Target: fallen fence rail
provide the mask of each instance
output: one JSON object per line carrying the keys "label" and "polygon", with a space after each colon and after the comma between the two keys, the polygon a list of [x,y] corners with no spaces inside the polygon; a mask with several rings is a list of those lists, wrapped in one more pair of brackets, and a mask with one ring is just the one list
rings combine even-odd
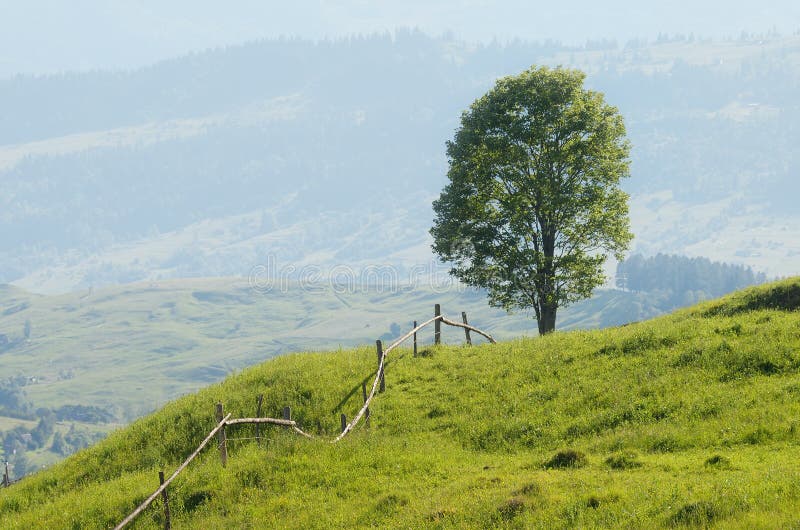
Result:
{"label": "fallen fence rail", "polygon": [[[179,466],[167,480],[163,481],[163,471],[160,475],[161,483],[160,487],[113,529],[120,530],[130,523],[148,507],[161,494],[165,500],[166,528],[170,528],[170,518],[168,506],[166,502],[166,488],[189,464],[216,435],[218,436],[222,465],[225,466],[227,459],[227,440],[224,427],[245,424],[255,424],[257,427],[262,424],[271,424],[293,429],[295,433],[310,439],[320,439],[303,431],[294,420],[288,419],[291,411],[288,407],[284,409],[284,419],[260,417],[240,418],[231,419],[230,413],[223,417],[223,404],[218,402],[216,409],[217,425],[206,437],[192,454]],[[378,368],[369,393],[366,392],[366,387],[362,386],[364,396],[364,404],[353,419],[347,424],[345,414],[341,414],[342,428],[341,433],[329,442],[337,443],[350,433],[362,418],[366,417],[369,426],[369,406],[377,393],[384,391],[384,372],[389,353],[410,338],[414,339],[414,355],[417,351],[417,332],[431,324],[435,324],[434,343],[440,345],[441,335],[440,323],[465,329],[466,343],[471,345],[470,332],[474,332],[484,337],[492,344],[497,343],[491,335],[467,323],[466,313],[462,313],[463,323],[451,320],[441,315],[439,304],[436,304],[434,317],[418,325],[414,322],[415,326],[407,333],[395,340],[384,351],[380,340],[376,341],[378,364]],[[259,396],[257,413],[260,414],[261,400],[263,396]],[[257,430],[255,439],[260,440],[260,436]]]}
{"label": "fallen fence rail", "polygon": [[131,522],[161,494],[166,488],[178,475],[201,451],[208,443],[225,425],[231,414],[228,414],[207,436],[198,447],[175,471],[153,494],[144,501],[130,514],[113,529],[118,530],[123,528]]}

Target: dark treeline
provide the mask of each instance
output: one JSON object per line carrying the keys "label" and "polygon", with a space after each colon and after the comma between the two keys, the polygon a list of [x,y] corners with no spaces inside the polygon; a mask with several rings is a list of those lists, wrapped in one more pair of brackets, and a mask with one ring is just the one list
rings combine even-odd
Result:
{"label": "dark treeline", "polygon": [[[90,432],[85,426],[77,427],[75,422],[98,424],[111,422],[116,419],[110,412],[95,406],[73,405],[64,405],[56,409],[41,407],[35,409],[31,402],[27,400],[23,388],[29,382],[23,375],[0,380],[0,416],[25,420],[38,420],[33,428],[22,425],[0,432],[0,458],[10,463],[13,471],[12,476],[18,478],[38,468],[30,463],[27,454],[44,448],[61,456],[66,456],[97,441],[105,435]],[[62,432],[64,422],[71,422],[68,432]],[[62,423],[61,431],[57,429],[57,421]]]}
{"label": "dark treeline", "polygon": [[659,293],[670,306],[688,305],[703,300],[717,297],[748,286],[765,282],[767,278],[763,273],[754,273],[750,267],[710,261],[706,258],[690,258],[684,256],[659,254],[648,258],[639,255],[634,255],[617,265],[617,287],[631,291]]}

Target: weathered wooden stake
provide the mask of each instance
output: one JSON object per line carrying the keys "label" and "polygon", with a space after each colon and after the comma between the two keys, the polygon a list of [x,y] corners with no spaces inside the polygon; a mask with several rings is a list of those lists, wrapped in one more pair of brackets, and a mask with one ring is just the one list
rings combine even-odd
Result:
{"label": "weathered wooden stake", "polygon": [[345,414],[343,413],[342,413],[340,418],[341,420],[341,432],[344,432],[347,426],[347,419]]}
{"label": "weathered wooden stake", "polygon": [[[365,424],[368,428],[370,425],[370,414],[369,407],[367,407],[365,411]],[[362,382],[362,394],[365,404],[367,400],[367,396],[366,383]]]}
{"label": "weathered wooden stake", "polygon": [[[441,342],[441,319],[437,319],[434,323],[434,341],[435,345],[439,345]],[[435,304],[435,317],[441,317],[441,309],[440,304]]]}
{"label": "weathered wooden stake", "polygon": [[5,460],[5,469],[3,479],[3,483],[4,487],[8,487],[10,485],[9,468],[9,462]]}
{"label": "weathered wooden stake", "polygon": [[[165,530],[171,530],[171,518],[167,490],[165,487],[162,491],[162,496],[164,504],[165,521],[164,526]],[[160,485],[164,486],[163,485],[165,480],[163,471],[159,471],[159,477]]]}
{"label": "weathered wooden stake", "polygon": [[[257,397],[257,406],[256,417],[261,417],[262,406],[263,400],[263,394],[259,394]],[[260,424],[257,423],[255,429],[257,444],[261,447],[260,428]]]}
{"label": "weathered wooden stake", "polygon": [[[417,351],[417,335],[416,330],[413,334],[413,356],[416,357],[418,352]],[[413,328],[416,329],[417,325],[417,320],[413,321]]]}
{"label": "weathered wooden stake", "polygon": [[[472,344],[470,334],[470,330],[466,328],[464,328],[466,339],[467,344],[471,346]],[[462,320],[465,325],[468,325],[468,322],[466,312],[462,312]]]}
{"label": "weathered wooden stake", "polygon": [[[288,405],[283,408],[282,414],[282,418],[285,420],[291,420],[291,409]],[[285,430],[286,429],[290,428],[288,426],[284,426]]]}
{"label": "weathered wooden stake", "polygon": [[384,370],[381,366],[381,362],[383,359],[383,353],[382,344],[381,340],[376,340],[377,359],[380,372],[379,374],[380,381],[379,392],[385,392],[385,383]]}
{"label": "weathered wooden stake", "polygon": [[[227,448],[225,428],[224,425],[218,432],[218,441],[222,466],[225,467],[227,463]],[[225,417],[223,404],[220,402],[216,404],[216,418],[218,423],[222,421]]]}

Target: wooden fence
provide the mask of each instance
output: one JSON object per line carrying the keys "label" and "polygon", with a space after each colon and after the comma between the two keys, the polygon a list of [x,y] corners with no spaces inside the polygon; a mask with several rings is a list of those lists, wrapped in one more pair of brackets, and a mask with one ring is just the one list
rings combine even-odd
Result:
{"label": "wooden fence", "polygon": [[[114,530],[120,530],[129,524],[160,496],[163,500],[165,519],[165,529],[171,530],[171,519],[167,489],[170,484],[200,453],[216,435],[222,466],[226,466],[228,457],[226,427],[244,424],[256,424],[256,441],[260,444],[260,425],[269,424],[292,429],[293,432],[310,439],[320,439],[303,431],[291,417],[291,409],[285,406],[282,419],[262,417],[231,419],[231,414],[225,415],[223,403],[217,403],[215,409],[216,425],[190,456],[165,481],[163,471],[159,472],[160,486],[132,512],[116,526]],[[366,384],[362,382],[362,393],[364,404],[352,420],[348,423],[345,414],[341,414],[341,432],[328,443],[337,443],[350,433],[362,419],[369,425],[370,414],[369,406],[376,394],[384,392],[385,388],[384,372],[389,353],[408,340],[413,338],[413,355],[417,357],[417,332],[430,325],[434,324],[434,344],[441,344],[441,324],[464,329],[466,343],[472,345],[470,332],[481,335],[494,345],[495,341],[488,333],[468,324],[466,313],[462,313],[462,322],[453,321],[442,316],[440,305],[435,304],[434,317],[418,325],[415,320],[413,329],[393,342],[384,351],[381,340],[376,341],[377,362],[378,367],[371,389],[368,393]],[[257,416],[260,416],[263,394],[257,397]]]}

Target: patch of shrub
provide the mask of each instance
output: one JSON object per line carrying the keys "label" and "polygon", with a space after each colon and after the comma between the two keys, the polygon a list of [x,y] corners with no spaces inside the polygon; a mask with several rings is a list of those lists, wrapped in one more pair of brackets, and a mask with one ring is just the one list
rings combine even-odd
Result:
{"label": "patch of shrub", "polygon": [[427,517],[428,521],[433,522],[439,522],[445,519],[451,518],[456,514],[455,510],[451,508],[444,508],[431,513]]}
{"label": "patch of shrub", "polygon": [[236,478],[241,485],[245,487],[253,487],[258,488],[264,485],[267,481],[263,475],[262,468],[254,468],[250,469],[243,469],[236,472]]}
{"label": "patch of shrub", "polygon": [[665,336],[661,337],[657,336],[653,331],[637,334],[622,342],[622,352],[627,355],[639,354],[662,347],[667,347],[674,346],[677,342],[674,338]]}
{"label": "patch of shrub", "polygon": [[722,455],[717,454],[710,457],[705,461],[704,466],[725,469],[730,468],[731,466],[730,460]]}
{"label": "patch of shrub", "polygon": [[765,428],[760,426],[743,437],[743,442],[752,445],[758,445],[771,440],[773,435],[772,432]]}
{"label": "patch of shrub", "polygon": [[434,406],[426,415],[427,418],[432,419],[438,418],[447,415],[447,412],[441,408],[437,406]]}
{"label": "patch of shrub", "polygon": [[724,328],[715,328],[714,331],[716,334],[725,335],[733,335],[738,336],[742,334],[743,329],[741,323],[736,323],[730,327]]}
{"label": "patch of shrub", "polygon": [[699,360],[703,358],[703,350],[695,347],[690,350],[684,351],[679,354],[677,358],[673,363],[673,367],[685,367],[697,365]]}
{"label": "patch of shrub", "polygon": [[784,372],[787,367],[785,362],[781,360],[772,358],[767,354],[761,352],[749,351],[740,351],[728,356],[724,363],[727,369],[720,379],[723,382],[731,381],[739,378],[760,375],[772,376]]}
{"label": "patch of shrub", "polygon": [[502,519],[507,521],[514,518],[525,510],[526,505],[524,499],[517,497],[512,497],[500,505],[497,510]]}
{"label": "patch of shrub", "polygon": [[393,494],[389,494],[381,498],[376,504],[374,510],[379,513],[386,515],[390,514],[398,508],[408,504],[409,500],[405,497]]}
{"label": "patch of shrub", "polygon": [[558,452],[546,462],[544,464],[544,468],[549,469],[579,468],[586,465],[587,461],[585,456],[582,452],[570,449],[566,449]]}
{"label": "patch of shrub", "polygon": [[516,423],[500,423],[487,425],[479,431],[470,435],[469,447],[474,450],[491,452],[496,451],[506,451],[514,447],[535,447],[539,442],[543,434],[541,428],[523,421]]}
{"label": "patch of shrub", "polygon": [[616,470],[627,470],[642,467],[643,464],[636,459],[635,453],[620,453],[614,454],[605,459],[605,464],[610,468]]}
{"label": "patch of shrub", "polygon": [[597,509],[601,505],[601,501],[600,498],[594,495],[591,495],[587,498],[586,505],[588,508]]}
{"label": "patch of shrub", "polygon": [[535,482],[531,482],[512,492],[513,496],[527,495],[532,496],[541,494],[541,488],[539,484]]}
{"label": "patch of shrub", "polygon": [[685,525],[704,525],[713,522],[720,514],[718,509],[713,503],[705,501],[690,503],[686,504],[680,508],[670,517],[669,522],[672,526]]}
{"label": "patch of shrub", "polygon": [[672,436],[663,436],[655,439],[650,443],[649,448],[650,452],[663,453],[670,453],[678,451],[686,447],[683,442]]}
{"label": "patch of shrub", "polygon": [[212,497],[210,492],[206,491],[198,491],[188,496],[183,502],[184,509],[188,512],[191,512],[209,501]]}
{"label": "patch of shrub", "polygon": [[649,350],[653,350],[664,347],[674,346],[677,342],[675,338],[666,336],[659,336],[651,330],[638,332],[618,343],[613,343],[602,347],[595,352],[595,356],[606,355],[639,355],[643,354]]}

